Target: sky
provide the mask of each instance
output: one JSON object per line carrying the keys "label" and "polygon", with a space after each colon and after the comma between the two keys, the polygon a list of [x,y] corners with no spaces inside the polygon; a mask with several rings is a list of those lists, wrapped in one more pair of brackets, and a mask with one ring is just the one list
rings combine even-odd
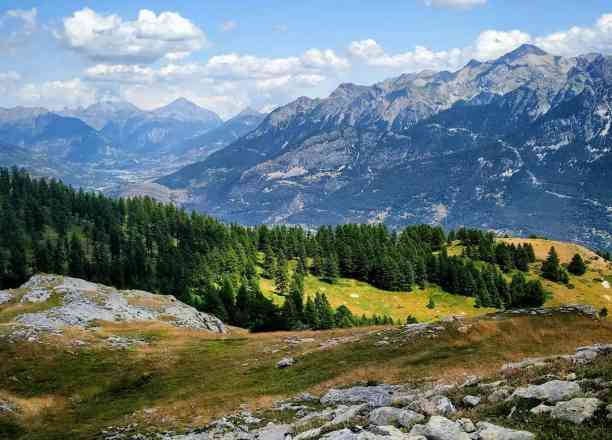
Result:
{"label": "sky", "polygon": [[171,2],[154,0],[54,1],[0,0],[0,107],[41,106],[56,110],[87,105],[104,100],[126,100],[144,109],[158,108],[182,96],[227,118],[248,106],[267,112],[300,96],[325,97],[343,82],[370,84],[405,73],[423,70],[456,70],[472,59],[484,61],[494,59],[524,43],[534,44],[555,55],[572,56],[592,52],[612,54],[612,3],[608,0],[265,0],[176,0]]}

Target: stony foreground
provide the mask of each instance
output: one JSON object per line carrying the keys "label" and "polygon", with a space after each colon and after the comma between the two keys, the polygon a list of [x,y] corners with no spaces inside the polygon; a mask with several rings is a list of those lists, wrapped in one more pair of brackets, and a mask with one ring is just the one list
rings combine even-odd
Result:
{"label": "stony foreground", "polygon": [[[52,275],[36,275],[18,289],[0,292],[0,304],[27,307],[14,319],[15,329],[11,334],[16,337],[23,336],[29,339],[36,339],[39,333],[58,333],[67,327],[87,328],[97,321],[115,322],[134,321],[163,321],[175,326],[222,333],[226,332],[225,326],[216,317],[200,312],[168,295],[158,295],[147,292],[131,290],[124,291],[74,278]],[[27,311],[30,306],[36,306],[31,312]]]}
{"label": "stony foreground", "polygon": [[[503,366],[500,375],[509,379],[494,380],[470,376],[461,384],[431,383],[419,386],[407,385],[366,384],[343,389],[330,389],[319,397],[306,393],[289,400],[278,402],[272,411],[253,413],[245,411],[217,420],[204,429],[183,434],[161,433],[151,437],[135,433],[138,427],[110,428],[102,434],[105,440],[131,439],[200,440],[218,439],[231,440],[420,440],[535,440],[537,435],[527,430],[512,429],[484,419],[478,420],[465,417],[466,412],[482,407],[504,404],[510,409],[505,417],[509,420],[520,411],[578,426],[600,416],[612,421],[612,406],[604,401],[612,387],[612,383],[602,378],[580,379],[571,370],[612,354],[612,344],[580,347],[575,354],[525,360]],[[530,381],[517,384],[511,378],[550,367],[562,365],[563,375],[549,373],[531,377]]]}

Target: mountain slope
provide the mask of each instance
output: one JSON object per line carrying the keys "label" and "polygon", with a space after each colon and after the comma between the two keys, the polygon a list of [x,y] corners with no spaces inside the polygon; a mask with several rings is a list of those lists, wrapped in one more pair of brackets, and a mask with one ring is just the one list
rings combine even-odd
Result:
{"label": "mountain slope", "polygon": [[570,58],[554,56],[528,44],[496,60],[483,63],[472,61],[457,72],[427,72],[408,74],[367,87],[343,83],[326,99],[301,98],[272,112],[257,129],[206,159],[158,181],[174,189],[190,189],[192,196],[188,205],[232,221],[313,224],[384,221],[392,225],[425,222],[448,226],[468,225],[522,233],[539,233],[605,247],[612,247],[612,194],[604,189],[612,180],[609,163],[612,159],[611,106],[612,58],[598,55]]}
{"label": "mountain slope", "polygon": [[247,108],[218,127],[209,131],[202,135],[189,139],[182,144],[182,149],[191,155],[203,159],[209,155],[227,146],[256,128],[264,119],[265,115],[249,108]]}
{"label": "mountain slope", "polygon": [[98,159],[108,153],[109,141],[94,129],[79,119],[59,115],[40,108],[18,108],[0,110],[0,138],[3,142],[49,158],[48,160],[67,160],[80,163]]}

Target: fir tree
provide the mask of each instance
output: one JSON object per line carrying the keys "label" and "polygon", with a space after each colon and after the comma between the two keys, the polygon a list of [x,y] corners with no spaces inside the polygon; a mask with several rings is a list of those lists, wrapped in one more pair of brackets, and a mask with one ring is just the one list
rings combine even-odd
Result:
{"label": "fir tree", "polygon": [[269,246],[265,252],[263,267],[263,277],[269,279],[275,279],[277,271],[277,260],[272,250]]}
{"label": "fir tree", "polygon": [[568,283],[568,277],[564,270],[560,265],[558,255],[554,247],[551,247],[548,256],[546,260],[542,265],[541,272],[542,270],[542,276],[545,278],[555,282]]}
{"label": "fir tree", "polygon": [[583,259],[580,254],[576,253],[567,267],[568,271],[574,275],[580,276],[585,274],[587,269]]}
{"label": "fir tree", "polygon": [[275,293],[278,295],[285,296],[288,292],[289,277],[288,262],[284,255],[280,255],[279,259],[275,277]]}
{"label": "fir tree", "polygon": [[235,295],[234,288],[231,281],[230,277],[225,276],[223,280],[221,289],[219,293],[219,297],[227,314],[227,319],[229,323],[235,323],[236,309]]}

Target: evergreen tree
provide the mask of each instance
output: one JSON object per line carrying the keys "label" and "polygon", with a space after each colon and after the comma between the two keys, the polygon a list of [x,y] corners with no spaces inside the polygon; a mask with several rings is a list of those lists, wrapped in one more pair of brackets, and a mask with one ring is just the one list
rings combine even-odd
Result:
{"label": "evergreen tree", "polygon": [[236,296],[235,317],[235,322],[238,327],[247,328],[251,325],[251,309],[253,306],[252,293],[248,286],[248,282],[245,278],[242,282]]}
{"label": "evergreen tree", "polygon": [[232,324],[236,322],[235,320],[236,314],[236,302],[234,288],[231,281],[230,277],[225,276],[223,280],[221,289],[219,293],[219,297],[222,303],[227,315],[227,321]]}
{"label": "evergreen tree", "polygon": [[355,326],[355,321],[352,312],[344,305],[340,305],[336,310],[335,314],[335,318],[336,326],[340,328],[349,328]]}
{"label": "evergreen tree", "polygon": [[288,292],[289,277],[288,262],[284,255],[281,255],[279,258],[275,278],[275,291],[277,295],[286,296]]}
{"label": "evergreen tree", "polygon": [[264,258],[263,269],[263,277],[269,279],[275,279],[277,271],[277,261],[272,249],[268,246],[265,252]]}
{"label": "evergreen tree", "polygon": [[542,265],[541,272],[542,270],[542,276],[545,278],[555,282],[566,283],[568,282],[568,278],[567,274],[564,269],[560,265],[558,255],[554,247],[551,247],[548,256],[546,260]]}
{"label": "evergreen tree", "polygon": [[567,267],[568,271],[574,275],[580,276],[585,274],[587,269],[586,265],[580,254],[576,253]]}
{"label": "evergreen tree", "polygon": [[336,283],[337,279],[339,276],[339,272],[338,263],[336,258],[334,254],[331,254],[326,256],[323,260],[322,273],[322,280],[332,284]]}
{"label": "evergreen tree", "polygon": [[307,326],[313,329],[318,329],[320,325],[319,317],[317,313],[313,299],[310,297],[308,297],[304,308],[304,319]]}
{"label": "evergreen tree", "polygon": [[335,326],[334,317],[334,312],[329,303],[326,295],[318,291],[315,296],[314,305],[319,325],[317,329],[330,329]]}

